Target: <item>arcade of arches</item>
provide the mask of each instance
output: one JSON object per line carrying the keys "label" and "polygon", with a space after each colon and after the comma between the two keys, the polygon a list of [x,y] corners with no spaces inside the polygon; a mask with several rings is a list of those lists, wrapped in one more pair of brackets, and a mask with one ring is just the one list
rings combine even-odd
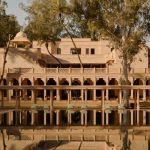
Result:
{"label": "arcade of arches", "polygon": [[[82,80],[78,78],[70,79],[62,78],[58,80],[51,78],[45,80],[41,78],[37,78],[33,80],[26,78],[19,80],[14,78],[8,81],[5,78],[3,83],[4,85],[15,86],[21,86],[27,88],[20,89],[8,89],[1,90],[2,94],[1,98],[5,104],[5,101],[11,102],[15,102],[18,109],[17,112],[14,110],[0,115],[0,125],[37,125],[41,126],[46,125],[62,125],[60,126],[69,125],[118,125],[122,124],[123,114],[116,109],[114,109],[109,112],[105,111],[101,105],[106,102],[112,104],[116,102],[121,105],[122,95],[122,91],[118,89],[105,89],[99,88],[103,86],[119,85],[119,80],[112,78],[108,80],[101,78],[97,78],[95,81],[91,78],[86,78]],[[150,125],[150,112],[144,109],[140,109],[137,106],[141,101],[146,103],[150,97],[150,90],[146,89],[140,89],[138,90],[130,89],[129,94],[131,105],[132,106],[128,109],[129,119],[128,125]],[[150,79],[145,80],[138,78],[128,82],[129,84],[134,86],[139,85],[150,85]],[[31,103],[31,105],[35,104],[36,110],[32,110],[31,107],[23,108],[19,109],[21,102],[26,103]],[[68,104],[80,104],[70,113],[67,109]],[[50,104],[51,111],[44,110],[44,104]],[[53,104],[56,102],[65,104],[65,107],[57,106],[56,108]],[[85,112],[82,111],[81,106],[83,104],[88,106]],[[95,105],[94,104],[98,106],[93,109],[91,104]],[[34,88],[29,88],[27,87],[34,86]],[[36,88],[36,86],[41,87],[41,88]],[[43,104],[37,106],[39,103]],[[47,87],[43,89],[42,87]],[[92,88],[85,88],[90,87]]]}

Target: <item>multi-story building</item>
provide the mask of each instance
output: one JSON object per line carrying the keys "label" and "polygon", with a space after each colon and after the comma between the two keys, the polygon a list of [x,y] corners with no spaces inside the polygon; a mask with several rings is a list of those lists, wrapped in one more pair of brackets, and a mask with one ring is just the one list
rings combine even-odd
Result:
{"label": "multi-story building", "polygon": [[[121,86],[122,69],[121,60],[119,52],[115,50],[110,42],[106,39],[102,39],[98,41],[93,41],[88,38],[75,38],[74,40],[75,46],[70,38],[62,38],[61,40],[54,43],[48,43],[48,51],[44,44],[40,44],[35,41],[31,43],[23,33],[19,32],[11,42],[7,58],[3,83],[0,87],[0,127],[9,126],[31,127],[39,126],[43,129],[45,129],[42,134],[45,134],[44,139],[48,139],[49,134],[53,131],[48,132],[48,127],[71,127],[80,126],[81,129],[85,127],[92,126],[93,128],[98,127],[98,130],[90,131],[91,136],[93,133],[95,141],[101,133],[103,135],[98,138],[101,138],[105,135],[106,141],[111,141],[108,134],[114,134],[114,132],[106,131],[101,131],[102,127],[108,127],[112,126],[119,129],[123,123],[123,112],[128,110],[128,128],[139,126],[143,126],[142,131],[145,140],[149,139],[147,127],[150,125],[150,89],[149,48],[143,48],[136,56],[130,67],[129,74],[129,86]],[[123,89],[129,88],[129,107],[124,110],[123,103]],[[0,66],[2,71],[5,50],[1,47],[0,56],[1,61]],[[69,139],[73,136],[74,132],[65,132]],[[79,131],[85,136],[84,134],[89,134],[82,131]],[[116,142],[116,137],[111,138]],[[134,139],[134,135],[130,138],[130,139]],[[136,147],[140,149],[140,145]],[[86,138],[81,136],[81,139]],[[131,133],[135,134],[132,130]],[[29,130],[26,134],[28,135]],[[25,134],[23,129],[23,134]]]}
{"label": "multi-story building", "polygon": [[[80,62],[75,48],[70,38],[64,38],[54,43],[49,43],[49,50],[53,57],[48,52],[44,45],[40,45],[36,42],[32,42],[32,48],[29,48],[30,43],[23,33],[19,32],[14,39],[8,54],[4,79],[3,86],[0,87],[1,91],[1,110],[6,113],[0,113],[0,125],[7,125],[48,125],[63,126],[68,124],[71,125],[96,125],[100,126],[109,125],[121,125],[123,120],[122,109],[122,95],[123,90],[120,82],[122,74],[121,61],[119,57],[119,52],[114,50],[110,43],[106,39],[102,39],[99,41],[92,41],[87,38],[82,39],[80,38],[74,39],[83,67],[80,67]],[[130,118],[129,125],[133,126],[136,125],[150,125],[149,99],[150,95],[150,88],[148,85],[150,84],[149,63],[149,52],[147,48],[143,48],[136,57],[131,66],[129,73],[130,96],[129,100],[130,106],[128,110]],[[3,60],[3,48],[0,53],[1,60]],[[2,62],[0,65],[2,69]]]}

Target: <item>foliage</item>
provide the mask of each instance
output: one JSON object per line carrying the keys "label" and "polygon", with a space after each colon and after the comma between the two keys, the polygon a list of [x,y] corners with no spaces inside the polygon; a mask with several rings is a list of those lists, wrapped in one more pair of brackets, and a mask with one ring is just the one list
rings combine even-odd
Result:
{"label": "foliage", "polygon": [[20,29],[20,27],[17,21],[16,22],[16,17],[12,15],[7,15],[5,11],[6,6],[7,6],[6,2],[1,0],[0,3],[0,36],[1,34],[0,39],[0,47],[6,46],[6,42],[10,39],[8,39],[10,34],[12,35],[11,37],[13,38]]}
{"label": "foliage", "polygon": [[81,34],[83,34],[83,37],[87,37],[85,36],[91,37],[94,39],[98,39],[102,37],[106,37],[113,43],[115,48],[121,50],[121,54],[122,58],[125,54],[129,62],[128,63],[132,62],[134,56],[138,53],[141,48],[141,45],[145,44],[145,37],[149,34],[150,20],[150,2],[147,0],[110,0],[82,0],[84,1],[76,0],[71,0],[69,5],[67,6],[69,7],[71,11],[70,16],[72,16],[75,25],[80,28]]}
{"label": "foliage", "polygon": [[[27,19],[28,19],[29,22],[28,25],[25,30],[26,33],[31,40],[36,40],[40,41],[41,40],[45,42],[48,41],[54,41],[59,38],[63,29],[62,25],[60,25],[59,20],[59,14],[61,3],[61,1],[59,0],[34,0],[29,4],[31,5],[27,6],[22,5],[22,8],[29,14]],[[65,5],[65,1],[64,0],[63,5]]]}

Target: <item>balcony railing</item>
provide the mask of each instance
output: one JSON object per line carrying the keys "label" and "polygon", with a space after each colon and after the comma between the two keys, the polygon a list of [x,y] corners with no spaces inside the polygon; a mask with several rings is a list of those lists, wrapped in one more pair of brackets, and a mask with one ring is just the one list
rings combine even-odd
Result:
{"label": "balcony railing", "polygon": [[[20,73],[24,74],[33,73],[45,73],[50,74],[48,73],[54,74],[58,73],[63,74],[81,74],[79,73],[86,74],[118,74],[122,73],[122,68],[16,68],[10,69],[10,67],[6,73],[18,74]],[[150,68],[131,68],[129,72],[129,74],[133,74],[134,72],[134,74],[138,73],[149,74],[150,72]]]}

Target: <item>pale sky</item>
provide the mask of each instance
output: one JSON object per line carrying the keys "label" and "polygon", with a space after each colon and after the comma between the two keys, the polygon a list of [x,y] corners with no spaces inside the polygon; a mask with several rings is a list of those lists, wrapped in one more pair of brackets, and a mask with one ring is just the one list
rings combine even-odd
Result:
{"label": "pale sky", "polygon": [[6,1],[8,5],[7,10],[6,9],[7,14],[13,14],[18,17],[17,18],[17,19],[19,23],[21,26],[25,26],[26,25],[25,21],[25,17],[26,15],[24,11],[19,8],[19,3],[24,2],[22,3],[28,4],[30,0],[4,0]]}

